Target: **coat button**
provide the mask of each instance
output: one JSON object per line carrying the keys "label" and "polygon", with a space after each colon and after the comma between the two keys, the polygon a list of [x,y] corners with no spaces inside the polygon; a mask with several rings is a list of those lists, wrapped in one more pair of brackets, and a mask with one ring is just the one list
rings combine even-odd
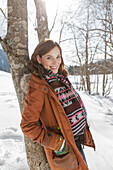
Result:
{"label": "coat button", "polygon": [[48,132],[48,136],[51,136],[51,134],[52,133]]}

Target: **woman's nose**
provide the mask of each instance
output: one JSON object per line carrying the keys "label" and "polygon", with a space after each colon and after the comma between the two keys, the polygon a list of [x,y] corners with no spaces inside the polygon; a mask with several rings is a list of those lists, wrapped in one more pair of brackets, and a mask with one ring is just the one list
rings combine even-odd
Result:
{"label": "woman's nose", "polygon": [[53,64],[57,64],[57,59],[55,57],[53,60]]}

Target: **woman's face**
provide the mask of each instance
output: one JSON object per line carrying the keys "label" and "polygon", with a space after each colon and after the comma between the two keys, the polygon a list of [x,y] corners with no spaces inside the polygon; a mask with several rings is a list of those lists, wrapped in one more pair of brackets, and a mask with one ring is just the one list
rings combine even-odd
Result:
{"label": "woman's face", "polygon": [[47,53],[43,55],[42,55],[41,59],[39,55],[35,56],[37,57],[37,62],[38,60],[39,64],[42,64],[44,67],[45,68],[52,71],[53,73],[57,73],[59,69],[61,62],[61,56],[59,48],[57,46],[55,47]]}

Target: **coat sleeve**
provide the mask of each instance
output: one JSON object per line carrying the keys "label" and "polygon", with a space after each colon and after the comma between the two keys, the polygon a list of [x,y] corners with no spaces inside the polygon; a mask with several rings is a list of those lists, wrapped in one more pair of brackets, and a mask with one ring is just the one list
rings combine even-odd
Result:
{"label": "coat sleeve", "polygon": [[27,95],[27,96],[24,101],[24,106],[23,110],[21,123],[20,125],[22,130],[24,134],[25,135],[30,138],[34,141],[39,143],[43,146],[51,149],[54,150],[58,151],[60,148],[63,142],[63,137],[53,132],[47,130],[44,126],[39,123],[40,117],[40,115],[42,111],[44,104],[44,97],[46,94],[37,89],[31,88],[33,87],[29,88]]}

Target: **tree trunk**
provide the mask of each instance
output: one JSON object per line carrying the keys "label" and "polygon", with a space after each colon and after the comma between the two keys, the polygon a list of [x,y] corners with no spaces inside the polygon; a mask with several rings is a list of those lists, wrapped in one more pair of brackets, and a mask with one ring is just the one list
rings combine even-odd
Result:
{"label": "tree trunk", "polygon": [[38,143],[36,141],[35,144],[32,140],[25,136],[26,154],[27,152],[27,160],[30,170],[50,170],[50,168],[47,160],[46,157],[43,147]]}
{"label": "tree trunk", "polygon": [[[8,0],[8,21],[7,34],[5,39],[3,40],[0,38],[1,43],[3,48],[7,55],[14,84],[20,108],[21,113],[22,113],[25,95],[21,89],[20,85],[20,81],[23,75],[24,74],[29,72],[28,69],[29,56],[28,53],[28,24],[27,17],[28,19],[27,10],[27,0]],[[27,160],[29,165],[29,168],[32,170],[45,170],[50,169],[45,154],[43,147],[40,144],[36,143],[35,143],[25,136],[25,140],[27,156]]]}
{"label": "tree trunk", "polygon": [[73,32],[74,36],[74,42],[76,50],[76,54],[78,58],[80,66],[80,74],[82,82],[82,86],[85,91],[86,91],[85,82],[83,75],[83,68],[82,70],[83,66],[81,60],[81,56],[80,58],[79,53],[77,43],[75,34]]}
{"label": "tree trunk", "polygon": [[34,0],[36,8],[36,14],[37,22],[37,26],[36,30],[38,34],[39,43],[40,42],[44,40],[44,39],[49,38],[50,33],[48,27],[48,22],[47,17],[45,4],[44,0]]}
{"label": "tree trunk", "polygon": [[104,57],[104,66],[103,70],[104,68],[103,73],[103,89],[102,94],[104,97],[105,93],[105,86],[106,82],[105,84],[106,78],[106,65],[107,51],[107,21],[106,23],[108,14],[107,8],[107,4],[106,3],[106,8],[105,21],[104,25],[105,29],[105,33],[104,38],[105,36],[104,41],[105,46]]}
{"label": "tree trunk", "polygon": [[104,64],[103,73],[104,71],[103,76],[103,90],[102,94],[104,97],[105,93],[105,86],[106,82],[105,84],[106,74],[106,60],[107,54],[107,50],[106,37],[106,31],[105,34],[105,51]]}
{"label": "tree trunk", "polygon": [[8,22],[7,33],[4,43],[7,46],[4,49],[7,55],[13,80],[19,103],[21,112],[22,112],[24,97],[25,97],[20,87],[20,80],[23,74],[28,73],[28,64],[29,60],[28,49],[28,31],[27,12],[27,0],[19,0],[21,1],[15,0],[8,0]]}
{"label": "tree trunk", "polygon": [[85,69],[86,81],[87,89],[90,95],[91,92],[90,87],[90,78],[88,66],[88,33],[86,33],[86,52],[85,65]]}
{"label": "tree trunk", "polygon": [[89,7],[87,10],[87,23],[86,27],[87,31],[86,30],[86,35],[85,40],[86,38],[85,46],[86,44],[85,53],[85,68],[86,80],[87,90],[89,93],[90,94],[91,93],[90,84],[90,72],[88,66],[88,58],[89,60],[88,56],[89,58],[88,48],[89,34]]}

